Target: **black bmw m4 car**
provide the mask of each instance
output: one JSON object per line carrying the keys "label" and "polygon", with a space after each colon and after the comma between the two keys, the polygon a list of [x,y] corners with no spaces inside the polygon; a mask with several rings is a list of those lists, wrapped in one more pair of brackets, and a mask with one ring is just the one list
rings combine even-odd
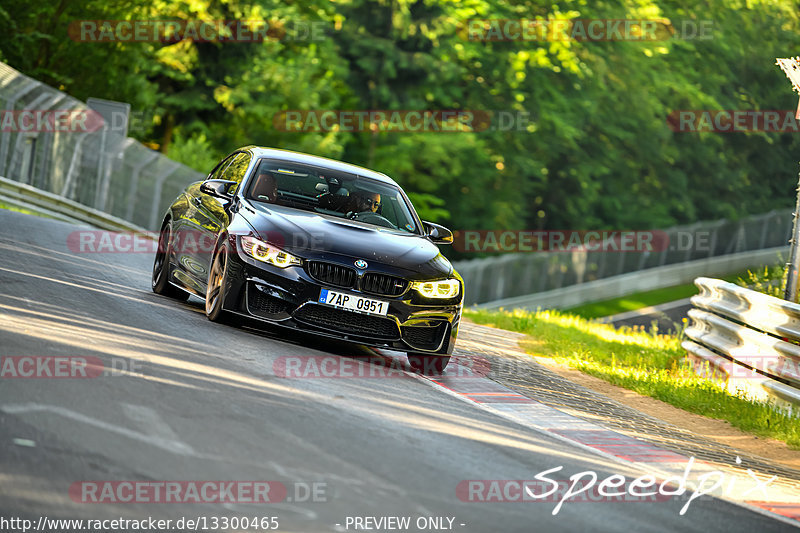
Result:
{"label": "black bmw m4 car", "polygon": [[346,163],[295,152],[249,146],[236,151],[219,163],[204,181],[191,184],[169,207],[163,221],[152,276],[153,292],[182,300],[193,294],[205,299],[205,313],[211,321],[234,323],[239,315],[346,341],[408,352],[410,366],[424,372],[441,372],[448,363],[457,336],[464,291],[463,280],[436,246],[453,242],[453,234],[444,227],[420,220],[404,191],[387,175]]}

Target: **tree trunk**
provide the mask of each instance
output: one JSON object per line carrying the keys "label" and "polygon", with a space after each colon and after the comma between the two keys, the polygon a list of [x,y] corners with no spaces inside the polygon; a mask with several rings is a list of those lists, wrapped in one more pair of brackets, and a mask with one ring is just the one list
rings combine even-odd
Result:
{"label": "tree trunk", "polygon": [[164,132],[163,132],[161,145],[159,149],[161,153],[166,154],[168,150],[172,140],[175,124],[175,116],[171,113],[167,113],[164,120]]}

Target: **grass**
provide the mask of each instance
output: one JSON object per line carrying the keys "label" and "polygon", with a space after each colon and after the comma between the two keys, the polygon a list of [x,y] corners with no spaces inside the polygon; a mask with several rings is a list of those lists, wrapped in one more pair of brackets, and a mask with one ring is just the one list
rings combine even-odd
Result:
{"label": "grass", "polygon": [[627,328],[615,329],[611,326],[589,321],[581,317],[554,311],[529,312],[520,310],[494,312],[471,309],[464,312],[465,316],[477,323],[490,325],[527,334],[530,338],[521,345],[528,353],[549,358],[556,363],[568,366],[646,396],[652,397],[693,413],[730,422],[733,426],[750,433],[784,441],[793,448],[800,449],[800,422],[796,418],[767,404],[750,401],[743,396],[732,395],[720,384],[696,375],[685,361],[685,352],[680,349],[680,336]]}
{"label": "grass", "polygon": [[603,301],[585,304],[564,310],[566,312],[589,319],[609,316],[628,311],[637,310],[646,307],[678,300],[692,296],[698,292],[697,288],[692,284],[686,284],[633,294]]}
{"label": "grass", "polygon": [[[694,284],[688,283],[629,295],[607,300],[585,304],[563,310],[563,312],[589,319],[604,317],[670,302],[690,297],[698,293],[698,288]],[[728,275],[720,278],[734,283],[740,278],[745,278],[750,271],[736,274]]]}
{"label": "grass", "polygon": [[26,214],[38,214],[28,209],[27,209],[16,206],[11,205],[0,202],[0,209],[6,209],[6,210],[18,212]]}
{"label": "grass", "polygon": [[36,211],[21,207],[0,202],[0,209],[3,209],[30,215],[38,216],[46,218],[53,218],[39,211]]}

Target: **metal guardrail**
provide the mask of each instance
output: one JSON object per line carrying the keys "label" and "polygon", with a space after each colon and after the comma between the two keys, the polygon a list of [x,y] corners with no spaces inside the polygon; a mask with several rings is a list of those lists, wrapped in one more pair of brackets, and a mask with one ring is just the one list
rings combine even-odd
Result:
{"label": "metal guardrail", "polygon": [[[786,246],[792,233],[793,209],[781,209],[736,220],[705,221],[661,230],[667,237],[670,245],[661,250],[638,252],[544,252],[510,253],[499,256],[459,261],[452,263],[464,279],[466,288],[465,301],[466,305],[490,303],[530,296],[570,287],[640,271],[746,252]],[[692,238],[696,244],[702,235],[704,246],[682,246],[682,242]]]}
{"label": "metal guardrail", "polygon": [[485,309],[518,308],[531,310],[542,309],[565,309],[591,302],[621,297],[630,294],[690,283],[700,275],[723,275],[775,263],[788,254],[788,246],[781,247],[744,252],[647,269],[543,292],[480,304],[476,307]]}
{"label": "metal guardrail", "polygon": [[82,222],[101,229],[116,231],[130,231],[146,233],[146,229],[119,218],[49,192],[2,177],[0,177],[0,201],[4,201],[24,207],[30,207],[48,214],[64,215],[61,219],[76,222]]}
{"label": "metal guardrail", "polygon": [[[0,176],[30,187],[17,189],[17,193],[35,195],[26,199],[33,203],[42,198],[33,189],[47,192],[66,201],[60,208],[68,209],[76,203],[94,210],[80,213],[106,213],[115,219],[126,221],[136,228],[142,227],[158,231],[160,218],[170,203],[189,183],[203,179],[205,175],[146,147],[132,138],[126,137],[109,123],[103,123],[101,128],[82,131],[63,130],[56,128],[11,128],[0,133]],[[60,112],[89,113],[87,105],[65,93],[22,74],[5,63],[0,62],[0,112],[9,116]],[[79,219],[104,227],[102,219],[90,215],[93,220]],[[59,201],[51,197],[54,206]]]}
{"label": "metal guardrail", "polygon": [[742,390],[749,396],[759,399],[773,398],[791,404],[795,413],[800,407],[800,305],[748,289],[717,279],[701,277],[694,281],[701,292],[690,300],[695,307],[688,314],[693,323],[684,331],[688,339],[681,343],[696,371],[725,382],[731,392]]}

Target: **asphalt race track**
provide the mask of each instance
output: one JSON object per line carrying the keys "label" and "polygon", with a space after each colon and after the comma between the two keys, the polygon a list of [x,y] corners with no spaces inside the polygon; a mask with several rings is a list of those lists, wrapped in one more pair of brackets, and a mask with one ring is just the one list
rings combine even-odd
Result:
{"label": "asphalt race track", "polygon": [[[209,323],[197,298],[180,304],[150,291],[151,253],[75,253],[66,245],[70,233],[86,228],[0,209],[0,356],[52,356],[100,358],[108,374],[92,378],[0,378],[0,514],[38,521],[40,517],[72,519],[156,518],[167,519],[228,517],[277,517],[280,531],[353,531],[356,518],[411,517],[410,531],[450,530],[468,532],[561,531],[786,531],[791,525],[711,496],[697,499],[683,517],[679,513],[686,500],[639,502],[566,502],[555,516],[553,502],[467,502],[458,497],[457,488],[463,480],[530,480],[538,473],[563,465],[555,479],[590,470],[602,478],[615,474],[637,477],[638,471],[468,404],[412,374],[390,378],[289,379],[276,374],[276,363],[291,357],[335,355],[348,358],[370,355],[365,348],[289,333],[278,328],[236,328]],[[134,498],[130,503],[83,503],[74,488],[82,483],[194,481],[277,481],[288,489],[285,498],[267,503],[151,503]],[[404,354],[389,354],[390,364],[406,366]],[[415,526],[419,517],[441,517],[422,528]],[[372,531],[395,530],[386,522]],[[378,522],[361,521],[363,532]]]}

